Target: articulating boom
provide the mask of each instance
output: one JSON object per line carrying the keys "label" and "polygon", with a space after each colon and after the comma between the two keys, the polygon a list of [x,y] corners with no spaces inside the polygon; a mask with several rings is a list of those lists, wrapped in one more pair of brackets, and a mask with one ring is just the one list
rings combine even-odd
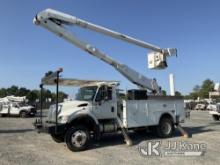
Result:
{"label": "articulating boom", "polygon": [[45,28],[75,45],[76,46],[86,51],[90,54],[113,66],[113,67],[129,80],[140,88],[147,89],[159,93],[160,91],[159,87],[157,84],[156,79],[150,79],[142,75],[131,68],[114,60],[105,54],[103,53],[93,46],[85,42],[78,39],[70,32],[63,25],[75,25],[101,33],[112,37],[118,39],[131,43],[144,48],[150,49],[154,51],[151,55],[153,62],[151,60],[151,68],[157,68],[162,69],[167,67],[166,61],[166,57],[169,56],[176,55],[176,49],[162,49],[158,47],[125,35],[108,29],[88,22],[67,14],[56,11],[51,9],[47,9],[37,14],[34,20],[35,25],[40,25]]}

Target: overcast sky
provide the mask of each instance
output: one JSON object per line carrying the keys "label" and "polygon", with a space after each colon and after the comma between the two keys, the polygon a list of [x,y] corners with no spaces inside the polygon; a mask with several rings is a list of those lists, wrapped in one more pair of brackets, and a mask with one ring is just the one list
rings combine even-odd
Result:
{"label": "overcast sky", "polygon": [[[37,89],[41,78],[47,70],[54,70],[59,67],[64,67],[63,76],[72,78],[117,80],[121,81],[122,88],[133,88],[134,86],[110,66],[84,52],[42,28],[35,26],[32,22],[35,15],[39,12],[47,8],[52,8],[75,16],[96,24],[104,26],[114,30],[162,47],[174,47],[178,49],[178,57],[172,57],[168,59],[168,68],[162,71],[160,70],[152,71],[147,68],[147,55],[148,50],[120,41],[89,31],[73,27],[72,30],[78,37],[91,43],[101,50],[105,52],[118,61],[124,63],[150,78],[156,78],[158,82],[164,89],[169,91],[168,75],[172,72],[175,76],[176,89],[185,94],[191,91],[194,85],[201,83],[204,79],[209,78],[216,82],[220,81],[219,65],[220,61],[220,1],[210,0],[186,0],[182,1],[172,0],[91,0],[74,0],[70,1],[66,0],[50,0],[39,1],[25,0],[19,1],[1,0],[0,11],[1,24],[0,31],[0,87],[7,87],[14,85],[22,86],[33,89]],[[64,89],[71,94],[71,89]]]}

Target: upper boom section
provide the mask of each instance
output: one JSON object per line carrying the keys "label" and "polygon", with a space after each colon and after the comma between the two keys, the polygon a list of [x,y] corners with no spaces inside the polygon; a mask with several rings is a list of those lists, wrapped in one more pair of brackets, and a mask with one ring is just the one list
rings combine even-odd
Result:
{"label": "upper boom section", "polygon": [[134,38],[129,36],[109,29],[89,22],[67,14],[51,9],[47,9],[39,13],[34,21],[35,24],[39,24],[41,21],[45,21],[49,19],[55,22],[59,25],[65,24],[68,25],[76,25],[86,29],[90,29],[90,30],[110,36],[114,38],[119,39],[138,46],[145,48],[164,54],[165,56],[169,56],[176,55],[176,49],[169,48],[163,49],[162,49],[159,47],[140,40]]}
{"label": "upper boom section", "polygon": [[124,76],[133,83],[137,85],[138,87],[151,90],[151,91],[159,93],[160,89],[155,79],[150,79],[142,75],[133,69],[129,67],[114,60],[93,46],[81,40],[80,40],[65,28],[64,25],[76,25],[88,29],[119,39],[139,46],[153,50],[148,57],[149,67],[154,69],[156,68],[162,69],[167,67],[166,61],[166,57],[172,55],[176,53],[176,49],[162,49],[158,47],[136,39],[125,35],[94,24],[88,22],[67,14],[56,11],[51,9],[47,9],[37,14],[34,20],[35,25],[40,25],[45,28],[59,36],[92,55],[107,63],[111,65]]}

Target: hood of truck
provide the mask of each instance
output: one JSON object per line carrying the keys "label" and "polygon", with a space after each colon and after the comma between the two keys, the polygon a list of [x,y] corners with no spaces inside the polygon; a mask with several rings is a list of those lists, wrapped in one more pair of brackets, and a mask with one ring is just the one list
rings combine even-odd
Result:
{"label": "hood of truck", "polygon": [[78,107],[87,106],[91,103],[87,101],[86,101],[72,100],[74,101],[69,101],[58,104],[61,105],[63,107]]}
{"label": "hood of truck", "polygon": [[[75,101],[69,101],[61,103],[57,106],[59,106],[58,111],[58,119],[61,116],[68,116],[77,111],[82,110],[87,108],[85,107],[91,106],[91,102],[85,101],[73,100]],[[52,105],[52,108],[49,109],[48,116],[48,121],[55,121],[56,115],[56,105]]]}

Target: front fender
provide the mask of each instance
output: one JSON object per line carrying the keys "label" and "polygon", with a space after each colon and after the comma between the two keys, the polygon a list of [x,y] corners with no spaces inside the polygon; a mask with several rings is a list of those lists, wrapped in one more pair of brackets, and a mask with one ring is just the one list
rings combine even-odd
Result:
{"label": "front fender", "polygon": [[77,111],[72,114],[71,115],[69,118],[67,123],[69,124],[74,120],[78,118],[85,117],[86,117],[86,116],[91,118],[96,124],[97,125],[99,125],[99,123],[96,117],[90,112],[83,109],[78,111]]}
{"label": "front fender", "polygon": [[93,130],[95,134],[95,139],[99,139],[100,138],[100,134],[99,123],[97,119],[90,111],[89,111],[82,110],[78,111],[72,114],[69,118],[68,123],[67,121],[67,126],[68,128],[74,124],[76,122],[80,122],[77,124],[87,124],[85,123],[89,124],[85,126],[89,127],[88,128]]}

